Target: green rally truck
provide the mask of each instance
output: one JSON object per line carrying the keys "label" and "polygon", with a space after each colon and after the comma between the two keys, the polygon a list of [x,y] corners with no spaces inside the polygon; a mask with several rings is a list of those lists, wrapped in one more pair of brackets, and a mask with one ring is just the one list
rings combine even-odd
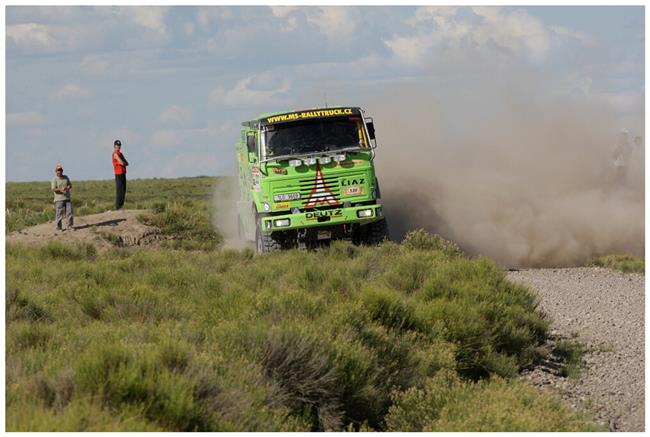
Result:
{"label": "green rally truck", "polygon": [[237,146],[240,197],[237,205],[239,238],[255,242],[258,253],[300,247],[314,247],[335,239],[347,239],[356,243],[378,244],[388,236],[387,223],[379,200],[380,192],[373,161],[376,147],[374,123],[359,107],[322,108],[267,114],[242,123],[241,135]]}

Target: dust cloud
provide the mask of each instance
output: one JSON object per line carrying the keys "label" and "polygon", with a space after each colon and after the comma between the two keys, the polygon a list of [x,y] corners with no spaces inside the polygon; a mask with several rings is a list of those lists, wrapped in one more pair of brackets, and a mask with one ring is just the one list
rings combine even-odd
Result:
{"label": "dust cloud", "polygon": [[239,198],[239,191],[238,178],[231,176],[223,176],[219,177],[213,193],[213,225],[223,238],[223,245],[227,248],[237,249],[250,246],[250,242],[240,239],[237,220],[237,202]]}
{"label": "dust cloud", "polygon": [[615,253],[644,254],[644,110],[642,97],[622,115],[603,97],[572,90],[561,92],[548,79],[521,73],[512,78],[500,71],[486,71],[482,74],[445,74],[446,80],[432,78],[388,87],[366,104],[366,110],[374,117],[378,140],[376,163],[382,198],[393,239],[399,241],[407,230],[421,228],[455,241],[469,254],[489,256],[505,267],[580,266],[588,257]]}

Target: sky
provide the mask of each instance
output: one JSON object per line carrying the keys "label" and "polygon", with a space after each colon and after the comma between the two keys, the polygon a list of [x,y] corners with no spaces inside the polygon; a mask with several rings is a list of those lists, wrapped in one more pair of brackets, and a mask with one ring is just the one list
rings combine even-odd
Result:
{"label": "sky", "polygon": [[[638,111],[644,111],[644,6],[496,6],[492,7],[390,6],[230,6],[168,7],[164,6],[15,6],[5,8],[5,175],[7,181],[51,180],[55,163],[60,163],[72,180],[112,179],[111,155],[113,141],[120,138],[129,163],[129,178],[160,178],[235,174],[234,145],[242,122],[266,112],[339,105],[363,106],[369,114],[382,113],[386,90],[425,84],[453,94],[464,92],[453,87],[459,74],[470,79],[493,75],[512,78],[542,77],[539,94],[587,97],[607,106],[623,125],[643,136]],[[376,120],[379,140],[383,124],[391,121]]]}

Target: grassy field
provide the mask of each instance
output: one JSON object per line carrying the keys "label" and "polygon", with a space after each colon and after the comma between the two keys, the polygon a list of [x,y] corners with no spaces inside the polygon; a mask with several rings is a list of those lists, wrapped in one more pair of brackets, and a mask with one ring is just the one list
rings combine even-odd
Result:
{"label": "grassy field", "polygon": [[[417,230],[399,244],[388,242],[378,247],[357,247],[341,241],[319,251],[290,251],[257,256],[250,250],[223,249],[216,238],[213,244],[149,249],[115,248],[100,255],[92,245],[66,246],[54,241],[40,247],[9,245],[6,249],[6,422],[9,431],[297,431],[332,430],[433,431],[583,431],[604,429],[517,380],[517,372],[535,361],[538,347],[545,337],[548,323],[536,310],[536,300],[525,287],[508,282],[500,268],[487,258],[466,259],[453,243]],[[127,193],[127,206],[154,209],[154,218],[181,241],[204,239],[210,219],[213,178],[139,181],[141,194]],[[34,184],[7,184],[7,204],[13,206],[15,228],[44,218],[36,213],[41,195]],[[98,194],[112,187],[111,182],[76,183],[79,211],[98,212],[110,208],[112,190],[102,197]]]}
{"label": "grassy field", "polygon": [[[169,204],[183,204],[187,210],[205,212],[209,210],[214,187],[218,182],[218,178],[210,177],[193,177],[195,178],[128,180],[125,208],[132,209],[149,209],[158,212]],[[10,183],[6,183],[6,233],[49,221],[53,221],[55,217],[52,195],[49,182]],[[103,212],[114,209],[115,195],[115,184],[114,180],[82,181],[72,180],[72,201],[75,215],[85,215]]]}

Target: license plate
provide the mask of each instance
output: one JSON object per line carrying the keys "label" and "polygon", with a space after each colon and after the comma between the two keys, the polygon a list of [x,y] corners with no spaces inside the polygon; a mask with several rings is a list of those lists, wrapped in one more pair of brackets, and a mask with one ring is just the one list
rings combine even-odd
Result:
{"label": "license plate", "polygon": [[317,238],[318,240],[322,240],[331,239],[331,231],[325,230],[318,230],[317,234]]}

